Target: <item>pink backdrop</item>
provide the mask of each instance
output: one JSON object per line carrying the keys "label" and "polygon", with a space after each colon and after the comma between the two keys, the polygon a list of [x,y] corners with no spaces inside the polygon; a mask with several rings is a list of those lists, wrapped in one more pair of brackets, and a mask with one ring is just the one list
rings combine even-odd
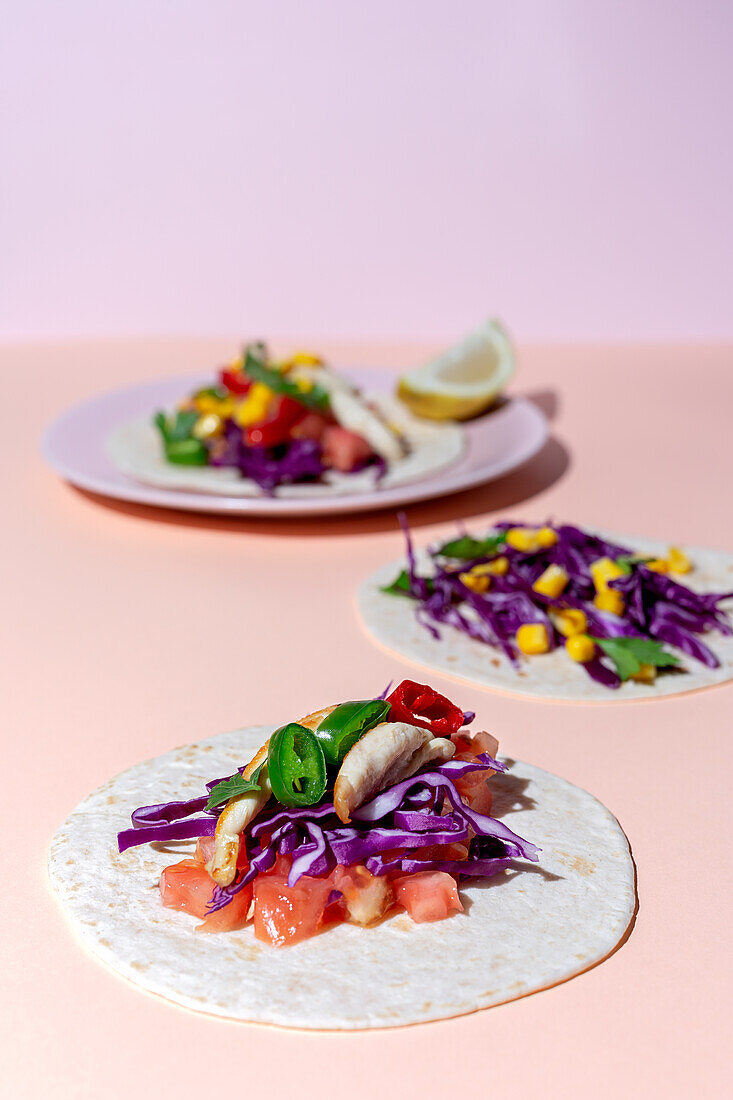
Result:
{"label": "pink backdrop", "polygon": [[268,2],[130,0],[125,3],[10,1],[4,5],[0,65],[2,168],[0,175],[0,337],[171,332],[426,339],[452,338],[488,312],[502,315],[521,339],[725,339],[733,337],[733,224],[729,215],[733,162],[730,123],[733,6],[723,1],[625,0],[534,2]]}

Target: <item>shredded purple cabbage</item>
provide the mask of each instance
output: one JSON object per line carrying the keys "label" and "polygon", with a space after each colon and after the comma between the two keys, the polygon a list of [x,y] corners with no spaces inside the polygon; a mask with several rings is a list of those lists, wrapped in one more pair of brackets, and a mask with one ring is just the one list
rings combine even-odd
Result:
{"label": "shredded purple cabbage", "polygon": [[[540,623],[546,627],[552,649],[565,643],[553,624],[549,611],[570,608],[584,610],[590,635],[599,638],[645,637],[673,646],[709,667],[718,667],[718,658],[698,636],[715,629],[729,636],[733,631],[731,620],[718,604],[732,597],[733,593],[698,593],[666,575],[650,570],[643,563],[635,564],[628,574],[609,583],[624,596],[625,612],[620,616],[599,610],[594,604],[595,589],[589,566],[600,557],[631,558],[634,551],[568,524],[553,526],[558,541],[552,546],[528,553],[504,544],[491,554],[460,562],[442,558],[437,547],[430,549],[433,567],[428,576],[418,573],[412,538],[404,513],[398,516],[405,538],[409,595],[416,602],[415,619],[438,640],[443,626],[451,627],[478,641],[501,650],[516,668],[520,664],[515,634],[522,625]],[[460,580],[460,574],[500,555],[509,561],[505,575],[492,575],[489,591],[477,594]],[[553,563],[568,572],[569,582],[559,598],[547,597],[533,590],[534,581]],[[602,653],[581,666],[592,679],[613,690],[622,684],[612,661]],[[526,524],[503,521],[494,526],[496,533]]]}
{"label": "shredded purple cabbage", "polygon": [[[495,818],[475,812],[463,802],[454,781],[474,771],[506,771],[506,766],[485,753],[473,761],[450,760],[430,770],[419,773],[381,792],[354,812],[352,824],[344,825],[337,816],[332,801],[305,808],[285,809],[278,805],[257,820],[245,840],[249,866],[228,887],[215,886],[207,912],[212,913],[226,906],[240,890],[274,865],[278,853],[292,856],[287,884],[294,886],[302,876],[325,877],[337,864],[347,866],[363,862],[372,873],[383,875],[389,871],[446,870],[465,876],[486,876],[503,870],[515,857],[537,862],[539,849]],[[121,852],[137,844],[214,835],[217,815],[196,816],[206,804],[206,795],[186,802],[172,802],[143,807],[132,812],[133,828],[118,833],[118,845]],[[419,860],[419,849],[452,843],[469,843],[467,860]],[[398,850],[399,857],[381,858]]]}
{"label": "shredded purple cabbage", "polygon": [[[209,462],[211,466],[236,468],[245,477],[254,481],[266,494],[270,494],[280,485],[320,480],[331,468],[324,463],[322,448],[318,441],[310,439],[294,439],[278,446],[269,448],[249,446],[244,442],[242,430],[233,420],[226,420],[223,435],[208,442]],[[387,470],[387,463],[379,456],[373,454],[348,473],[355,474],[368,467],[374,469],[376,482],[381,481]]]}

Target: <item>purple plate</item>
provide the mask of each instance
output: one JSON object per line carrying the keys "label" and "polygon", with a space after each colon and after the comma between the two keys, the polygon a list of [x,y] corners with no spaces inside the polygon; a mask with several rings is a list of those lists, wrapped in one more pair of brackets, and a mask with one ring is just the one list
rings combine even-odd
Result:
{"label": "purple plate", "polygon": [[[320,498],[238,497],[159,488],[131,479],[116,468],[106,454],[106,439],[118,425],[159,409],[172,407],[197,384],[204,385],[211,381],[186,377],[143,384],[105,393],[69,409],[53,422],[43,438],[42,451],[46,460],[62,477],[80,488],[112,498],[153,506],[200,512],[239,515],[293,516],[357,512],[392,507],[427,499],[433,499],[501,477],[531,459],[547,441],[548,429],[544,416],[534,404],[522,398],[513,398],[486,416],[465,424],[466,449],[456,462],[417,481],[385,489]],[[365,390],[388,393],[394,388],[394,372],[373,369],[348,371],[349,376]]]}

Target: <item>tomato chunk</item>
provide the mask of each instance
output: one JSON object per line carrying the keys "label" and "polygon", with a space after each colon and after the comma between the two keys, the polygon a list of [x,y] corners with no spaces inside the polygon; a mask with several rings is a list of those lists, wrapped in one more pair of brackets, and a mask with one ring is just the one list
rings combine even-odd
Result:
{"label": "tomato chunk", "polygon": [[314,411],[307,411],[305,415],[293,428],[291,433],[293,438],[306,439],[311,439],[320,442],[327,427],[334,422],[326,417]]}
{"label": "tomato chunk", "polygon": [[460,899],[455,879],[448,873],[441,871],[423,871],[393,879],[397,902],[405,908],[413,921],[417,923],[440,920],[446,918],[452,910],[463,911],[464,907]]}
{"label": "tomato chunk", "polygon": [[487,783],[487,775],[493,775],[493,772],[481,771],[467,773],[465,776],[455,779],[455,785],[465,803],[475,811],[486,815],[490,814],[492,803],[492,794]]}
{"label": "tomato chunk", "polygon": [[315,934],[321,924],[332,886],[331,879],[320,879],[304,876],[292,887],[288,887],[286,875],[268,874],[257,876],[254,883],[254,928],[256,937],[277,947],[298,942]]}
{"label": "tomato chunk", "polygon": [[227,931],[245,925],[252,898],[252,888],[250,884],[237,893],[229,904],[217,911],[207,915],[207,907],[212,897],[215,886],[203,863],[195,859],[187,859],[163,869],[159,885],[163,906],[182,910],[202,920],[196,931],[215,932]]}
{"label": "tomato chunk", "polygon": [[206,908],[211,898],[214,887],[214,883],[202,863],[189,858],[164,868],[160,878],[159,886],[163,905],[170,908],[181,909],[199,918],[206,917]]}
{"label": "tomato chunk", "polygon": [[496,738],[484,731],[478,731],[472,734],[464,730],[459,730],[451,735],[451,739],[456,747],[456,754],[462,756],[469,754],[474,758],[485,752],[494,759],[498,751],[498,742]]}
{"label": "tomato chunk", "polygon": [[198,862],[204,864],[208,863],[214,854],[215,842],[215,837],[213,836],[203,836],[198,838],[193,858]]}
{"label": "tomato chunk", "polygon": [[322,438],[324,461],[340,472],[350,472],[356,466],[370,457],[373,453],[372,449],[368,442],[355,433],[337,425],[331,425],[324,430]]}

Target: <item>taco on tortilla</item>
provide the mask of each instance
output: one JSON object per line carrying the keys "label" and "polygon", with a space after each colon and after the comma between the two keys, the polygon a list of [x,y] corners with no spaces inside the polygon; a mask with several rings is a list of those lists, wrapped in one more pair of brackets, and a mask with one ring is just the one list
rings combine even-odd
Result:
{"label": "taco on tortilla", "polygon": [[385,566],[363,584],[359,596],[360,612],[367,629],[379,642],[417,662],[490,687],[538,697],[581,700],[638,699],[687,691],[733,678],[733,626],[723,603],[733,598],[733,557],[717,551],[671,547],[657,541],[603,534],[568,524],[529,525],[510,521],[497,522],[489,531],[474,535],[464,531],[416,555],[406,520],[401,517],[406,540],[406,561]]}
{"label": "taco on tortilla", "polygon": [[439,424],[420,419],[394,398],[364,395],[345,375],[326,366],[317,355],[301,352],[286,360],[274,360],[262,343],[250,343],[239,359],[220,370],[215,381],[184,397],[177,409],[120,425],[106,441],[110,457],[121,470],[140,481],[165,487],[241,496],[268,495],[332,495],[337,492],[367,491],[420,479],[460,458],[464,444],[462,428],[454,424]]}
{"label": "taco on tortilla", "polygon": [[[611,815],[590,795],[535,767],[496,760],[496,738],[467,728],[473,718],[431,687],[406,680],[389,694],[330,706],[279,727],[241,731],[143,763],[98,790],[73,813],[54,839],[50,860],[52,880],[75,924],[95,952],[126,978],[189,1007],[238,1018],[309,1027],[388,1026],[460,1014],[554,984],[598,962],[614,948],[630,924],[635,900],[633,867],[625,837]],[[230,773],[207,782],[205,769],[215,764]],[[152,805],[137,805],[142,789],[159,799]],[[531,841],[502,820],[510,813]]]}

